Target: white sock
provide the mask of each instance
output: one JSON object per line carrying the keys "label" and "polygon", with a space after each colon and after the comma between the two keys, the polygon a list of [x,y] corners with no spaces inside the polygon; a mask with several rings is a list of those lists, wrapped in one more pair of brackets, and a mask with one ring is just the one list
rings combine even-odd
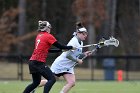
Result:
{"label": "white sock", "polygon": [[60,92],[61,93],[65,93],[63,91],[65,86],[64,86]]}
{"label": "white sock", "polygon": [[60,91],[60,93],[65,93],[62,91]]}

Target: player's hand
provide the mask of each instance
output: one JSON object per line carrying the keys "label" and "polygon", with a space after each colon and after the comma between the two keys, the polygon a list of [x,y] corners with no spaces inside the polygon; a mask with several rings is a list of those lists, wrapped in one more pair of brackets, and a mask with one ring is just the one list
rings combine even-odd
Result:
{"label": "player's hand", "polygon": [[84,62],[80,59],[77,59],[78,64],[82,64]]}
{"label": "player's hand", "polygon": [[88,51],[84,52],[85,56],[90,56],[92,53],[92,51]]}
{"label": "player's hand", "polygon": [[74,47],[73,46],[72,50],[76,50],[78,48]]}
{"label": "player's hand", "polygon": [[62,52],[65,52],[69,50],[62,49]]}

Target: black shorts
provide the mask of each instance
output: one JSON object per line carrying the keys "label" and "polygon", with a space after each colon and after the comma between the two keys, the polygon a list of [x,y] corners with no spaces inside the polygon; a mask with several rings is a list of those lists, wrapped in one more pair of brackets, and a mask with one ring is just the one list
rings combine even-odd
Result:
{"label": "black shorts", "polygon": [[56,74],[54,73],[55,76],[59,77],[64,75],[65,74],[73,74],[68,72],[64,72],[62,73]]}
{"label": "black shorts", "polygon": [[44,69],[42,69],[46,67],[46,64],[44,62],[40,62],[33,60],[32,59],[29,63],[29,68],[30,74],[35,73],[45,72],[44,71]]}

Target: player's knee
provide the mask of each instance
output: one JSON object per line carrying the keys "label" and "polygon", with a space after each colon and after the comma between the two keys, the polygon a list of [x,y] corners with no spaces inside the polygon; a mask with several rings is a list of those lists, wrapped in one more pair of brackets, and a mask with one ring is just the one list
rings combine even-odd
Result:
{"label": "player's knee", "polygon": [[41,83],[38,81],[34,82],[31,84],[34,85],[36,87]]}
{"label": "player's knee", "polygon": [[54,83],[56,82],[56,78],[55,77],[52,79]]}
{"label": "player's knee", "polygon": [[75,85],[75,81],[71,81],[67,83],[72,87],[76,86]]}
{"label": "player's knee", "polygon": [[47,84],[47,80],[41,80],[41,83],[45,84],[46,82]]}
{"label": "player's knee", "polygon": [[40,85],[39,83],[39,87],[41,87],[45,85],[48,81],[46,80],[41,80]]}
{"label": "player's knee", "polygon": [[53,85],[56,81],[56,79],[52,81],[53,83]]}
{"label": "player's knee", "polygon": [[48,81],[52,82],[54,84],[56,81],[55,77],[54,77],[49,80]]}

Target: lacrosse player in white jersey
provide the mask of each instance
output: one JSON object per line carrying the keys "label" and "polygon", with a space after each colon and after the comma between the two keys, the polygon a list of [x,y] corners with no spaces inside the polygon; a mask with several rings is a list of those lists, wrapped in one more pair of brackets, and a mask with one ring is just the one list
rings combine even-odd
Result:
{"label": "lacrosse player in white jersey", "polygon": [[[78,47],[79,47],[83,46],[83,42],[87,37],[88,33],[86,28],[80,23],[80,22],[76,24],[76,30],[73,35],[75,36],[69,41],[69,43],[67,45],[75,47],[77,47],[76,50],[72,50],[64,52],[59,56],[56,58],[51,67],[52,72],[54,73],[56,77],[58,77],[63,76],[63,77],[66,81],[66,83],[60,92],[61,93],[68,93],[71,88],[75,85],[75,80],[76,82],[74,71],[75,64],[82,64],[83,62],[79,57],[80,55],[80,57],[84,56],[88,56],[91,55],[91,51],[82,52],[82,48],[79,48]],[[39,86],[44,86],[47,81],[48,80],[42,80]]]}

